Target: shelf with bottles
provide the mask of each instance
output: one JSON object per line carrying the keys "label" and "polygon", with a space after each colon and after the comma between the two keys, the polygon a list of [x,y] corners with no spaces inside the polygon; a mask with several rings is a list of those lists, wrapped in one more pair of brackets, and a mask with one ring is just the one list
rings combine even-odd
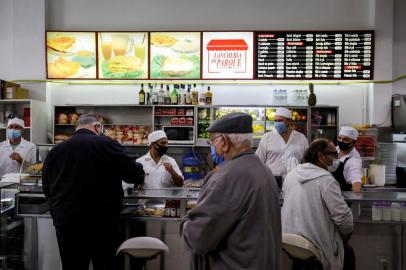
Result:
{"label": "shelf with bottles", "polygon": [[263,107],[245,106],[221,106],[217,107],[213,107],[213,120],[216,120],[228,114],[236,112],[241,112],[246,113],[252,116],[253,120],[253,124],[252,126],[253,128],[254,138],[258,138],[262,137],[265,131],[265,108]]}
{"label": "shelf with bottles", "polygon": [[197,140],[199,141],[199,145],[204,145],[204,146],[208,145],[206,143],[207,141],[210,137],[210,133],[205,130],[210,126],[212,117],[211,112],[212,112],[211,107],[207,106],[199,106],[197,109]]}
{"label": "shelf with bottles", "polygon": [[[81,114],[93,114],[98,115],[99,119],[103,126],[103,132],[109,131],[114,139],[123,144],[133,144],[137,145],[142,143],[145,138],[145,134],[142,136],[138,134],[140,129],[143,130],[145,129],[151,131],[153,124],[153,119],[152,115],[153,111],[153,106],[123,105],[58,105],[54,107],[53,143],[56,144],[69,139],[75,131],[76,124]],[[126,136],[125,133],[129,133],[133,136]]]}
{"label": "shelf with bottles", "polygon": [[44,102],[36,100],[26,99],[14,99],[12,100],[0,100],[0,141],[4,141],[7,137],[6,130],[7,124],[9,119],[16,117],[21,118],[24,122],[24,129],[22,134],[23,138],[29,141],[36,143],[42,143],[46,142],[46,121],[43,120],[46,119],[46,107]]}

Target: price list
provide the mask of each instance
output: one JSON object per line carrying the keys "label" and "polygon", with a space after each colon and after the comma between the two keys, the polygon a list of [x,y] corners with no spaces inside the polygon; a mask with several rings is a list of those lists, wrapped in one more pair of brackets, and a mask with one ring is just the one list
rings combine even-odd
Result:
{"label": "price list", "polygon": [[313,78],[313,55],[314,43],[313,34],[309,33],[287,33],[285,45],[286,45],[285,54],[285,79],[292,79]]}
{"label": "price list", "polygon": [[257,70],[256,77],[260,79],[333,79],[372,79],[373,69],[373,31],[352,31],[344,32],[322,31],[312,32],[308,31],[300,32],[284,32],[277,31],[273,32],[256,32],[257,56]]}
{"label": "price list", "polygon": [[257,36],[258,40],[257,53],[258,53],[257,70],[257,74],[262,78],[284,78],[285,62],[285,35],[281,34],[271,33],[261,34]]}

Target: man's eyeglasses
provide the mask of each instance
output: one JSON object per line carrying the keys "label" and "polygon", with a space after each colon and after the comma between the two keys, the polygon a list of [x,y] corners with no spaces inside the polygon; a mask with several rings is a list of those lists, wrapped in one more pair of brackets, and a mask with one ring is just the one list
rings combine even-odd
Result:
{"label": "man's eyeglasses", "polygon": [[335,150],[334,152],[332,151],[326,151],[325,153],[329,155],[331,155],[335,157],[336,158],[338,158],[338,154]]}
{"label": "man's eyeglasses", "polygon": [[212,142],[218,138],[222,137],[222,135],[217,135],[219,136],[216,136],[212,138],[207,141],[208,145],[213,146],[215,146],[215,143]]}
{"label": "man's eyeglasses", "polygon": [[274,122],[284,122],[284,119],[275,119]]}

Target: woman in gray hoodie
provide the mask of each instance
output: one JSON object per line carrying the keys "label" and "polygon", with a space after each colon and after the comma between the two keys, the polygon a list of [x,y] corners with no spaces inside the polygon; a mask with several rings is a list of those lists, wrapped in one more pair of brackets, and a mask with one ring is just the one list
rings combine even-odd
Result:
{"label": "woman in gray hoodie", "polygon": [[300,235],[308,239],[320,250],[321,256],[321,261],[324,270],[339,270],[343,269],[344,259],[344,244],[343,240],[353,231],[353,217],[350,209],[344,200],[338,183],[331,174],[329,170],[337,156],[336,148],[330,140],[324,139],[317,139],[311,144],[305,153],[304,158],[304,163],[299,165],[290,172],[285,178],[283,188],[283,194],[284,200],[282,210],[282,229],[283,233],[290,233]]}

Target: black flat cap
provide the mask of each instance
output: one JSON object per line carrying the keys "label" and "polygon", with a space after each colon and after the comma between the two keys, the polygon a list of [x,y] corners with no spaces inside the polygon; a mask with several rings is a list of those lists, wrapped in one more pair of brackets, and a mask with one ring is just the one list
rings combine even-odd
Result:
{"label": "black flat cap", "polygon": [[210,127],[205,130],[212,133],[253,133],[252,125],[253,121],[251,115],[245,113],[237,112],[235,113],[231,113],[222,117],[214,122]]}

